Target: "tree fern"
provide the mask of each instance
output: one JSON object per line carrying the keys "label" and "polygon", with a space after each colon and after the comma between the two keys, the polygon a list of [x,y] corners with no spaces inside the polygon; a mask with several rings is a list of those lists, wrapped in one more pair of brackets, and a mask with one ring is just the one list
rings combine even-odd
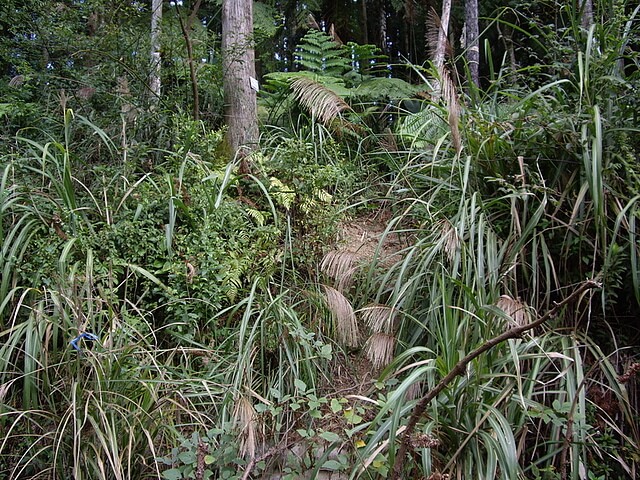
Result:
{"label": "tree fern", "polygon": [[346,57],[344,48],[337,44],[330,36],[323,32],[316,30],[310,30],[301,40],[296,50],[296,56],[295,63],[300,66],[309,71],[326,75],[337,76],[341,75],[350,68],[350,62]]}
{"label": "tree fern", "polygon": [[388,64],[387,62],[388,58],[384,55],[380,54],[380,49],[374,45],[366,44],[367,45],[362,45],[352,42],[348,42],[344,50],[351,62],[351,68],[353,72],[363,75],[373,74],[377,67],[387,68]]}
{"label": "tree fern", "polygon": [[[322,123],[326,124],[335,119],[343,112],[355,109],[360,112],[361,119],[379,109],[384,109],[389,102],[394,102],[413,97],[425,89],[425,85],[415,86],[400,79],[386,77],[386,62],[380,63],[385,57],[378,54],[378,48],[372,45],[359,45],[351,42],[346,46],[339,45],[327,34],[318,30],[310,30],[301,40],[296,50],[296,63],[302,71],[296,72],[274,72],[266,75],[262,98],[271,113],[271,121],[277,123],[292,110],[296,103]],[[372,76],[378,65],[384,65],[385,69],[379,69],[385,76]]]}

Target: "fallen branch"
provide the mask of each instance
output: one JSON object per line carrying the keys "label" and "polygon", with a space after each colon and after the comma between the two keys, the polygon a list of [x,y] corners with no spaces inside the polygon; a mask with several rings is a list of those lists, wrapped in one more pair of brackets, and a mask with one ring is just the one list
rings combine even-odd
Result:
{"label": "fallen branch", "polygon": [[[248,463],[245,467],[241,480],[247,480],[250,478],[252,471],[255,467],[257,463],[267,459],[272,456],[288,449],[292,446],[296,444],[296,441],[283,441],[276,445],[270,448],[265,452],[260,455],[254,455],[250,458]],[[295,427],[295,423],[285,433],[285,438]]]}
{"label": "fallen branch", "polygon": [[601,283],[596,279],[585,281],[572,293],[560,302],[555,304],[550,310],[537,320],[528,324],[512,328],[486,342],[459,361],[454,367],[437,385],[418,401],[408,421],[406,428],[402,434],[400,446],[394,462],[391,479],[398,480],[402,478],[406,454],[409,447],[411,436],[419,420],[422,416],[430,402],[435,398],[458,376],[465,373],[467,365],[482,354],[499,344],[509,339],[519,338],[522,334],[543,324],[553,317],[566,305],[572,302],[585,292],[592,289],[601,288]]}

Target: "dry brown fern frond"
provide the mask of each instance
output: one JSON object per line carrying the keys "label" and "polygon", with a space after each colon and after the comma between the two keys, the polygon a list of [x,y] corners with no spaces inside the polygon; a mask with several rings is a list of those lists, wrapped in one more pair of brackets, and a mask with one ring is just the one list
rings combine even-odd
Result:
{"label": "dry brown fern frond", "polygon": [[447,107],[448,115],[448,122],[452,137],[452,141],[457,153],[460,153],[462,148],[461,137],[459,127],[460,105],[455,85],[452,79],[448,69],[445,65],[438,68],[440,79],[442,97]]}
{"label": "dry brown fern frond", "polygon": [[371,305],[361,309],[363,320],[374,333],[385,333],[392,334],[395,329],[395,322],[397,314],[397,310],[391,307],[384,305]]}
{"label": "dry brown fern frond", "polygon": [[293,81],[290,86],[293,92],[295,99],[317,119],[324,124],[328,124],[335,119],[340,117],[341,112],[352,109],[339,95],[324,85],[310,78],[300,77]]}
{"label": "dry brown fern frond", "polygon": [[337,340],[344,345],[350,347],[354,347],[358,345],[358,337],[359,333],[356,316],[354,312],[353,308],[347,298],[340,292],[332,287],[324,286],[327,305],[332,314],[335,324],[335,328]]}
{"label": "dry brown fern frond", "polygon": [[495,305],[504,312],[510,319],[509,321],[510,327],[517,327],[529,324],[532,320],[531,314],[528,307],[525,302],[524,302],[519,299],[515,299],[507,295],[502,295]]}
{"label": "dry brown fern frond", "polygon": [[367,357],[371,362],[374,368],[378,369],[386,367],[393,359],[394,352],[395,350],[396,340],[394,336],[384,333],[374,333],[367,341],[365,348],[365,352]]}
{"label": "dry brown fern frond", "polygon": [[443,249],[446,255],[450,262],[453,262],[461,247],[461,242],[457,230],[453,226],[448,220],[443,220],[441,223],[441,234],[443,241]]}
{"label": "dry brown fern frond", "polygon": [[442,20],[433,7],[432,7],[427,16],[425,34],[425,41],[433,56],[438,49],[440,41],[444,42],[441,48],[444,53],[444,58],[453,58],[454,54],[454,50],[447,37],[447,31],[443,27]]}
{"label": "dry brown fern frond", "polygon": [[454,56],[453,48],[447,38],[448,26],[449,18],[441,19],[432,7],[427,19],[426,40],[427,44],[433,53],[432,56],[433,63],[437,70],[438,80],[435,85],[435,89],[434,96],[442,98],[447,108],[448,114],[448,122],[450,129],[455,150],[460,153],[462,146],[459,125],[460,105],[456,89],[456,85],[452,79],[451,66],[447,64],[446,59],[451,60]]}
{"label": "dry brown fern frond", "polygon": [[338,35],[334,24],[332,23],[329,30],[329,34],[335,43],[339,45],[344,45],[344,43],[340,38]]}
{"label": "dry brown fern frond", "polygon": [[359,267],[357,261],[359,257],[356,253],[346,250],[332,250],[325,255],[321,263],[320,267],[323,272],[336,281],[335,285],[338,290],[342,291],[351,286],[351,282],[354,274]]}
{"label": "dry brown fern frond", "polygon": [[250,400],[245,395],[240,395],[237,400],[234,412],[234,421],[239,430],[240,446],[240,453],[243,458],[254,458],[257,445],[257,435],[256,412]]}

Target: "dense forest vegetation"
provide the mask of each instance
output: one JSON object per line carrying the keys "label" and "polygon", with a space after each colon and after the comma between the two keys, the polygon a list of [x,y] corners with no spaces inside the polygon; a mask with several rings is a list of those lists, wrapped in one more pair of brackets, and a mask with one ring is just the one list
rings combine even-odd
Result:
{"label": "dense forest vegetation", "polygon": [[633,479],[640,475],[640,5],[630,0],[456,1],[446,0],[170,0],[4,0],[0,14],[0,479],[401,479]]}

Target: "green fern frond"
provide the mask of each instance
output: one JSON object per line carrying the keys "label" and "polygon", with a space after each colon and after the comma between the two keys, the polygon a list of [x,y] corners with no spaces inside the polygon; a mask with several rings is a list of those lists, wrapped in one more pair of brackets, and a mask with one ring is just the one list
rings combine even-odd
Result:
{"label": "green fern frond", "polygon": [[361,75],[367,75],[378,69],[386,69],[388,57],[379,53],[382,51],[377,46],[368,44],[362,45],[352,42],[348,42],[345,49],[346,55],[350,59],[352,70]]}
{"label": "green fern frond", "polygon": [[263,213],[256,209],[251,208],[247,208],[246,212],[248,216],[252,218],[257,224],[259,226],[264,226],[265,222],[265,217]]}
{"label": "green fern frond", "polygon": [[415,97],[418,93],[422,92],[426,89],[426,85],[413,85],[401,79],[396,78],[376,77],[371,77],[359,84],[353,93],[353,96],[363,99],[380,100],[378,99],[395,100],[405,99]]}
{"label": "green fern frond", "polygon": [[421,150],[427,148],[427,146],[435,144],[437,140],[447,133],[449,129],[447,119],[443,118],[444,113],[438,107],[432,104],[426,103],[424,108],[416,113],[403,116],[398,123],[396,127],[396,134],[398,138],[412,145],[413,148]]}
{"label": "green fern frond", "polygon": [[305,214],[309,214],[317,209],[318,204],[317,203],[313,198],[309,197],[305,197],[302,201],[300,205],[300,207],[301,211]]}
{"label": "green fern frond", "polygon": [[228,272],[223,282],[223,289],[227,298],[232,302],[235,300],[242,286],[242,279],[241,281],[242,271],[239,269],[233,269]]}
{"label": "green fern frond", "polygon": [[333,200],[333,196],[325,190],[323,189],[318,189],[314,191],[314,194],[319,201],[326,204],[331,204],[332,200]]}
{"label": "green fern frond", "polygon": [[286,210],[290,210],[295,200],[296,196],[295,190],[285,184],[275,177],[271,177],[270,182],[270,187],[271,193],[273,197],[279,205],[283,206]]}
{"label": "green fern frond", "polygon": [[296,49],[296,58],[295,63],[312,72],[338,76],[345,72],[350,67],[348,58],[346,58],[344,49],[327,34],[317,30],[310,30],[301,40]]}

